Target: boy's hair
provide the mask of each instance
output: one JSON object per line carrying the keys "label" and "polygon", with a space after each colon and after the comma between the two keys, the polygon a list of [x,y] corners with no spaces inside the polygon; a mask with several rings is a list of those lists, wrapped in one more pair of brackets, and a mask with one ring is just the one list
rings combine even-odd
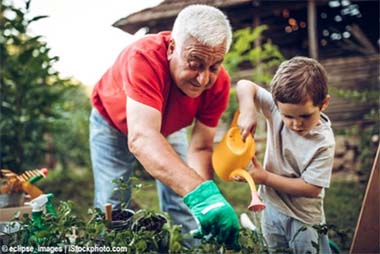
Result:
{"label": "boy's hair", "polygon": [[225,42],[226,48],[226,54],[230,47],[232,39],[232,30],[229,21],[222,11],[214,7],[206,5],[196,4],[185,7],[178,15],[174,23],[172,31],[172,37],[179,48],[182,48],[184,41],[191,37],[208,46],[215,47]]}
{"label": "boy's hair", "polygon": [[327,80],[327,73],[323,66],[317,61],[310,58],[298,56],[282,63],[279,67],[271,83],[271,90],[274,101],[283,103],[298,104],[303,103],[310,99],[312,100],[314,106],[321,106],[328,93]]}

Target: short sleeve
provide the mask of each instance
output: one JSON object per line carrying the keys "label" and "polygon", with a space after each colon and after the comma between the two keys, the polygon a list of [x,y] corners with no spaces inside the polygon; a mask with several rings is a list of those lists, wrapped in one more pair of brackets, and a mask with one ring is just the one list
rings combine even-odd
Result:
{"label": "short sleeve", "polygon": [[255,105],[260,112],[262,112],[265,117],[265,118],[270,119],[272,114],[276,108],[276,106],[272,97],[271,93],[264,88],[260,87],[259,88],[257,91],[255,103]]}
{"label": "short sleeve", "polygon": [[331,178],[334,157],[335,145],[331,145],[326,147],[320,148],[311,161],[307,168],[303,173],[301,177],[307,182],[314,185],[327,188],[329,186]]}
{"label": "short sleeve", "polygon": [[125,70],[122,74],[123,86],[127,96],[139,102],[152,107],[162,112],[164,98],[163,97],[163,92],[164,86],[163,82],[159,76],[156,71],[158,68],[162,68],[161,66],[138,51],[133,52],[126,61],[126,65]]}

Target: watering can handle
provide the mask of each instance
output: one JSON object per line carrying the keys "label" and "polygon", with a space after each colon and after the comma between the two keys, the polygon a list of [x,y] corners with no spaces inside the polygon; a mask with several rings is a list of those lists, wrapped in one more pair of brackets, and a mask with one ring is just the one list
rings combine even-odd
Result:
{"label": "watering can handle", "polygon": [[[232,119],[230,128],[237,127],[238,127],[237,122],[238,122],[238,118],[240,114],[240,111],[238,110],[236,110],[234,114],[233,119]],[[253,140],[253,135],[251,134],[246,137],[248,138],[252,138]]]}
{"label": "watering can handle", "polygon": [[237,123],[240,111],[239,113],[239,110],[236,110],[234,114],[233,118],[231,122],[231,127],[237,127]]}

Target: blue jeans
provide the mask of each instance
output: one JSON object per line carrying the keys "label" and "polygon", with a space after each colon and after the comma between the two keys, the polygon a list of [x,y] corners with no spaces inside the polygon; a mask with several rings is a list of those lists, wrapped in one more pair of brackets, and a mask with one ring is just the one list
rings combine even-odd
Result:
{"label": "blue jeans", "polygon": [[[136,165],[136,160],[134,156],[128,149],[128,141],[127,136],[116,129],[112,126],[101,116],[97,110],[93,108],[90,117],[90,143],[91,157],[94,179],[94,184],[95,192],[94,201],[95,207],[104,210],[104,203],[111,203],[114,209],[120,208],[122,202],[128,203],[131,197],[131,188],[123,192],[114,192],[114,188],[117,187],[112,181],[121,177],[127,182],[133,171]],[[188,208],[183,202],[181,197],[160,181],[156,180],[157,189],[159,200],[161,210],[168,213],[175,224],[182,225],[182,231],[185,235],[192,230],[197,228],[197,224],[193,216]],[[181,158],[186,162],[186,153],[188,145],[186,131],[186,129],[183,129],[171,135],[167,139]],[[192,245],[199,244],[199,241],[191,238],[186,235],[187,240],[183,242],[188,248]]]}
{"label": "blue jeans", "polygon": [[277,250],[289,250],[296,254],[309,253],[316,253],[316,249],[312,245],[312,241],[319,244],[319,253],[327,254],[331,252],[327,235],[318,235],[317,231],[311,227],[307,227],[307,230],[301,232],[293,239],[295,235],[304,224],[301,222],[280,212],[275,208],[267,203],[266,202],[266,207],[262,213],[261,222],[262,231],[271,253]]}

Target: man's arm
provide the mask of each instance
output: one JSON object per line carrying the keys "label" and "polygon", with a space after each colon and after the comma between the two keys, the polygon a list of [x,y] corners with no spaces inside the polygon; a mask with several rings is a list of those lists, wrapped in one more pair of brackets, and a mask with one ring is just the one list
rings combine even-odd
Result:
{"label": "man's arm", "polygon": [[160,132],[161,126],[161,112],[151,107],[136,101],[128,97],[127,100],[127,113],[128,135],[128,145],[130,150],[150,174],[155,178],[159,180],[168,186],[181,196],[185,195],[194,189],[205,180],[183,162],[165,138]]}
{"label": "man's arm", "polygon": [[[207,181],[184,163],[160,132],[161,126],[161,113],[157,110],[151,107],[138,102],[128,97],[127,102],[128,145],[130,150],[142,164],[147,171],[154,177],[162,182],[183,197],[183,201],[200,223],[200,227],[197,232],[202,237],[211,234],[215,236],[219,242],[232,243],[235,247],[238,246],[239,228],[239,222],[236,214],[231,206],[225,199],[214,182],[210,180]],[[208,147],[206,153],[203,145],[198,146],[193,143],[191,149],[197,151],[198,156],[191,155],[195,158],[209,157]],[[199,140],[202,135],[209,136],[208,132],[200,131],[204,126],[197,125],[196,129],[195,140]],[[203,162],[194,166],[204,167]],[[194,165],[194,159],[190,159]]]}
{"label": "man's arm", "polygon": [[187,155],[188,165],[192,168],[205,180],[209,180],[213,178],[213,172],[211,163],[211,159],[213,148],[213,140],[216,132],[216,128],[209,127],[205,125],[199,121],[196,121],[194,125]]}

